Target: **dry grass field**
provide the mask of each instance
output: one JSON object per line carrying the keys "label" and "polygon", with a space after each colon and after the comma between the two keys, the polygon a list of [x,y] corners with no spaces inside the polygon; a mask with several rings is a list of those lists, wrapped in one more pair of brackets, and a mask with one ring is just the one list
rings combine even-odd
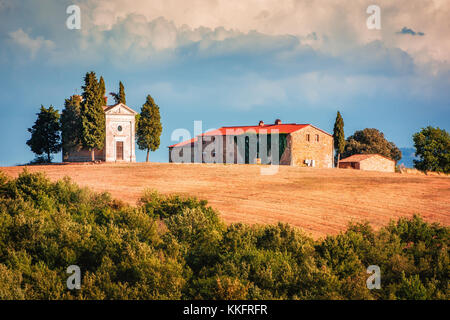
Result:
{"label": "dry grass field", "polygon": [[[29,166],[29,172],[43,171],[53,180],[68,176],[80,185],[89,187],[97,191],[109,191],[113,197],[135,204],[145,189],[154,189],[164,194],[175,193],[194,196],[208,200],[209,204],[220,212],[222,218],[227,222],[264,223],[276,223],[280,221],[299,227],[316,238],[344,230],[350,221],[369,221],[376,229],[387,224],[389,220],[401,217],[410,217],[417,212],[427,221],[450,225],[450,177],[391,173],[365,172],[347,169],[321,169],[281,166],[276,175],[260,175],[261,166],[251,165],[175,164],[162,163],[138,164],[65,165]],[[0,169],[15,178],[25,167],[4,167]]]}

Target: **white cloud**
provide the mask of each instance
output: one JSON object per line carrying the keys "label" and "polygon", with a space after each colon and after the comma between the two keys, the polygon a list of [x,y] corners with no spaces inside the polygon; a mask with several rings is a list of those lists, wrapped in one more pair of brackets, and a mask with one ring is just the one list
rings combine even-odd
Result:
{"label": "white cloud", "polygon": [[45,50],[52,49],[56,46],[53,41],[44,39],[43,37],[39,36],[35,38],[30,37],[26,32],[21,29],[17,30],[9,33],[10,38],[13,42],[29,51],[31,57],[33,60],[39,50]]}
{"label": "white cloud", "polygon": [[[86,58],[97,62],[104,53],[97,55],[88,48],[106,47],[120,57],[125,53],[137,62],[152,59],[159,61],[156,52],[175,49],[198,42],[198,52],[208,56],[213,52],[233,52],[250,46],[245,43],[240,45],[238,40],[249,41],[248,34],[258,34],[268,36],[292,36],[317,51],[326,55],[341,56],[361,46],[377,40],[382,41],[388,48],[398,48],[410,54],[416,63],[423,65],[446,63],[450,60],[450,25],[447,20],[450,15],[450,3],[446,0],[432,0],[417,2],[412,6],[409,0],[377,0],[376,4],[381,7],[382,30],[367,30],[366,24],[368,0],[331,0],[323,1],[315,0],[193,0],[189,1],[175,0],[134,0],[131,6],[128,0],[80,0],[75,2],[81,7],[82,21],[82,31],[69,33],[63,26],[59,30],[55,19],[50,19],[48,23],[52,36],[48,37],[46,32],[44,37],[53,40],[62,56],[67,39],[75,35],[78,47],[72,50],[75,59]],[[23,12],[37,12],[32,16],[27,16],[17,20],[30,21],[29,26],[34,32],[38,17],[40,25],[47,11],[55,15],[56,5],[43,5],[30,1],[26,4],[28,11],[16,9],[16,14]],[[396,33],[404,27],[423,31],[426,35],[412,39]],[[23,41],[28,42],[34,56],[40,49],[42,38],[33,39],[24,37]],[[259,50],[260,43],[256,43],[255,52]],[[24,25],[18,30],[29,30]],[[165,51],[163,59],[170,58]],[[232,43],[227,39],[236,39]],[[36,40],[32,45],[29,40]],[[61,19],[66,18],[62,13]]]}
{"label": "white cloud", "polygon": [[[228,30],[238,30],[244,33],[254,30],[264,34],[273,35],[290,34],[305,38],[314,32],[320,39],[327,38],[324,49],[330,52],[338,52],[356,44],[367,43],[376,40],[382,40],[390,46],[398,47],[414,55],[420,56],[420,60],[433,59],[441,61],[449,60],[450,50],[450,25],[447,20],[450,15],[450,3],[446,0],[417,1],[412,6],[410,0],[379,0],[375,3],[381,7],[382,31],[368,30],[366,26],[367,15],[366,10],[370,3],[365,0],[334,0],[322,1],[300,0],[219,0],[215,1],[205,0],[184,1],[180,0],[134,0],[132,7],[127,0],[84,1],[92,24],[107,29],[112,28],[115,23],[131,14],[139,14],[150,20],[163,17],[178,27],[185,25],[195,28],[203,27],[214,29],[222,27]],[[405,26],[416,30],[422,30],[426,35],[412,41],[395,33]]]}
{"label": "white cloud", "polygon": [[[449,63],[445,61],[447,39],[438,42],[438,36],[448,29],[448,23],[438,28],[421,16],[432,17],[442,22],[442,15],[436,8],[447,12],[450,5],[436,0],[416,6],[423,11],[420,15],[407,6],[403,9],[404,0],[398,0],[396,4],[379,0],[382,11],[382,30],[378,32],[366,28],[366,1],[355,0],[351,2],[330,0],[326,4],[316,1],[290,0],[206,1],[194,0],[188,3],[173,0],[148,2],[138,0],[131,6],[121,0],[105,1],[80,1],[83,22],[81,32],[59,29],[45,37],[32,37],[21,28],[9,33],[9,37],[34,57],[40,52],[46,52],[41,61],[61,66],[69,64],[97,69],[113,69],[129,73],[151,71],[161,84],[156,90],[181,102],[186,99],[200,103],[202,99],[217,101],[217,105],[248,109],[269,103],[280,105],[294,101],[311,105],[324,105],[324,100],[332,96],[344,101],[358,96],[364,99],[381,94],[396,95],[395,89],[408,86],[414,94],[431,96],[436,93],[436,79],[442,80],[438,87],[448,86]],[[425,32],[425,36],[413,38],[402,36],[396,33],[405,26]],[[170,78],[175,77],[180,84],[174,84]]]}

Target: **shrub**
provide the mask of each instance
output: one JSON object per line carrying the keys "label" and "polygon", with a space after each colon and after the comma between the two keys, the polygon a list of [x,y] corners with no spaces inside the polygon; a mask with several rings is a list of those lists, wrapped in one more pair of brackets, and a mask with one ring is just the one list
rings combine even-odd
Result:
{"label": "shrub", "polygon": [[[67,178],[53,183],[42,174],[24,171],[14,180],[0,173],[0,299],[449,299],[448,281],[450,268],[449,247],[449,228],[425,222],[420,216],[396,221],[376,232],[366,223],[350,224],[345,232],[316,241],[287,224],[252,226],[241,224],[223,225],[217,213],[205,201],[173,195],[163,196],[155,192],[146,192],[136,208],[113,199],[106,193],[98,194],[77,186]],[[78,265],[82,272],[81,290],[68,290],[66,268],[70,265]],[[378,265],[381,270],[381,289],[368,290],[366,286],[367,275],[366,270],[369,265]]]}
{"label": "shrub", "polygon": [[206,209],[207,201],[205,200],[197,200],[196,198],[188,197],[182,197],[179,195],[172,195],[164,196],[160,194],[154,190],[148,190],[144,192],[144,195],[139,199],[139,204],[144,211],[151,216],[157,218],[167,218],[179,214],[186,208],[192,209],[196,208],[200,208],[202,210]]}

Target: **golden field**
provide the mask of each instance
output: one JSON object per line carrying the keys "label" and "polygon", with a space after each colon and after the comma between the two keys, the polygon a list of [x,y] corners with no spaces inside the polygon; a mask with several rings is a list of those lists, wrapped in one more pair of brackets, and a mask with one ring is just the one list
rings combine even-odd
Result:
{"label": "golden field", "polygon": [[[187,164],[152,163],[138,163],[134,164],[78,164],[31,166],[27,167],[30,172],[43,171],[50,179],[55,180],[68,176],[79,185],[89,187],[96,191],[107,191],[114,197],[135,205],[145,189],[154,189],[164,194],[174,193],[192,196],[207,200],[211,206],[218,210],[225,222],[270,223],[285,222],[298,227],[316,238],[344,230],[350,221],[368,221],[376,229],[399,217],[410,217],[415,213],[420,214],[427,222],[438,222],[444,225],[450,225],[450,178],[446,176],[415,174],[368,172],[346,169],[321,169],[281,166],[275,175],[261,175],[260,169],[264,167],[259,165]],[[14,178],[26,167],[2,167],[0,170]]]}

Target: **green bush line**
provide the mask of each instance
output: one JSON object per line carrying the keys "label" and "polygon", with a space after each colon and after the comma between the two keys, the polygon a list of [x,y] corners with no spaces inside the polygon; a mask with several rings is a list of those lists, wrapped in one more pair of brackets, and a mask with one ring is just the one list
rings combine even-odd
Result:
{"label": "green bush line", "polygon": [[[350,224],[345,232],[319,240],[315,240],[287,224],[269,225],[224,224],[206,201],[176,195],[164,196],[154,191],[147,191],[135,207],[113,199],[106,193],[95,193],[86,188],[80,188],[68,178],[52,183],[43,173],[29,173],[25,170],[14,180],[0,172],[0,299],[449,299],[449,227],[424,222],[419,216],[390,222],[387,226],[376,232],[366,223]],[[65,284],[69,275],[65,272],[69,265],[79,265],[82,273],[81,289],[69,290]],[[368,265],[378,265],[381,270],[381,289],[367,290],[366,281],[369,276],[366,271]]]}

